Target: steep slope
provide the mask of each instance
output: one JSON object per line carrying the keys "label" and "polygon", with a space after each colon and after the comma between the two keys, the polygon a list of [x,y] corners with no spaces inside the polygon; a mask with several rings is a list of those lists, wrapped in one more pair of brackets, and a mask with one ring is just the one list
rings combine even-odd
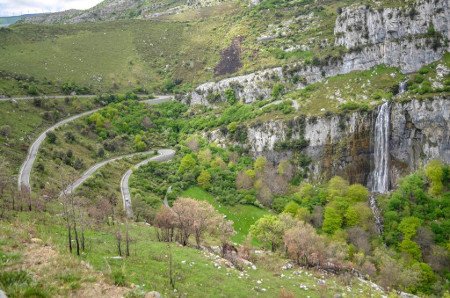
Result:
{"label": "steep slope", "polygon": [[[226,100],[225,90],[232,89],[236,94],[237,98],[249,103],[259,99],[267,98],[270,94],[274,85],[281,82],[291,89],[297,89],[326,78],[359,70],[366,70],[381,64],[400,68],[403,73],[415,72],[423,66],[440,59],[448,49],[448,42],[450,31],[450,13],[448,1],[440,0],[431,2],[420,0],[406,7],[392,8],[380,8],[376,10],[366,6],[357,6],[338,9],[338,16],[335,21],[334,30],[335,47],[344,49],[340,54],[310,61],[303,62],[265,70],[238,77],[229,78],[221,81],[205,83],[197,87],[186,100],[192,104],[207,104]],[[295,46],[302,48],[306,44],[296,44]]]}
{"label": "steep slope", "polygon": [[154,0],[106,0],[87,10],[71,10],[55,13],[44,14],[35,16],[25,17],[22,21],[27,23],[46,24],[62,23],[69,24],[85,22],[107,21],[137,18],[145,19],[157,17],[161,15],[177,13],[190,7],[198,7],[210,5],[218,2],[213,0],[205,1],[193,0],[195,1],[177,0],[173,1],[167,0],[158,1]]}

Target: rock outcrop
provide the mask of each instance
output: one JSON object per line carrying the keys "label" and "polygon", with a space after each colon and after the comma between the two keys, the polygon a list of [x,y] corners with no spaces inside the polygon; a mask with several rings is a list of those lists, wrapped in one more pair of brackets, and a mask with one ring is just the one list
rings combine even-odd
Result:
{"label": "rock outcrop", "polygon": [[400,39],[410,36],[430,34],[430,31],[437,32],[448,38],[449,30],[449,2],[445,0],[422,0],[409,7],[401,8],[386,8],[377,10],[367,6],[351,7],[343,9],[336,20],[334,32],[336,37],[335,44],[339,46],[344,46],[348,49],[363,46],[383,43]]}
{"label": "rock outcrop", "polygon": [[[355,112],[350,114],[325,117],[298,116],[292,120],[272,120],[262,123],[253,124],[247,128],[245,145],[254,156],[263,155],[273,162],[278,162],[283,159],[299,153],[309,157],[311,161],[308,167],[309,171],[309,177],[315,180],[327,179],[335,175],[340,175],[348,179],[352,184],[356,182],[371,186],[371,174],[373,170],[373,133],[377,111],[371,112]],[[450,98],[436,97],[430,100],[415,100],[405,103],[395,103],[391,105],[389,150],[390,154],[390,186],[396,185],[400,177],[417,169],[432,159],[439,159],[450,164]],[[209,139],[220,144],[225,144],[230,141],[231,137],[218,130],[208,134]],[[281,144],[296,140],[305,140],[307,145],[302,150],[290,149],[279,149]]]}
{"label": "rock outcrop", "polygon": [[388,8],[374,11],[366,7],[346,8],[337,18],[335,28],[336,46],[344,46],[349,51],[339,58],[332,58],[317,62],[313,65],[301,64],[264,70],[246,75],[226,79],[216,82],[209,82],[199,86],[185,98],[185,102],[192,104],[203,104],[208,105],[216,102],[225,100],[224,92],[228,89],[233,89],[239,99],[246,103],[269,97],[275,82],[289,83],[296,88],[301,88],[308,84],[320,81],[325,78],[358,70],[366,70],[381,64],[398,67],[405,73],[417,71],[423,66],[433,62],[439,60],[448,49],[446,44],[449,38],[450,11],[447,0],[419,0],[413,7],[401,8]]}

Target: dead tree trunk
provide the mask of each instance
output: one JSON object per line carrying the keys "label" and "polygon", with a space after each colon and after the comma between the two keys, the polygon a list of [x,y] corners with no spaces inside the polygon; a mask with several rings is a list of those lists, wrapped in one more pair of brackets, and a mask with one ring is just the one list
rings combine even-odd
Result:
{"label": "dead tree trunk", "polygon": [[116,236],[117,241],[118,255],[121,256],[122,256],[122,252],[121,245],[122,236],[120,231],[117,231]]}
{"label": "dead tree trunk", "polygon": [[126,256],[128,257],[130,256],[130,252],[129,248],[130,240],[129,234],[128,221],[126,223]]}

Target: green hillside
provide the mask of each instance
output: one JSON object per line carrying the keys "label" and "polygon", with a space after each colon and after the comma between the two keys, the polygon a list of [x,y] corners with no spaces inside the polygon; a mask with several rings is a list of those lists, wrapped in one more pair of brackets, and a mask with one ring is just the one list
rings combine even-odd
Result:
{"label": "green hillside", "polygon": [[[29,75],[42,83],[49,81],[58,86],[68,82],[89,88],[92,92],[121,91],[139,89],[170,91],[185,90],[205,81],[231,75],[226,73],[218,73],[214,70],[221,58],[221,52],[228,47],[237,38],[242,38],[239,47],[242,67],[238,68],[235,74],[241,74],[269,67],[304,61],[309,61],[329,55],[341,55],[344,49],[333,47],[333,31],[337,8],[346,6],[358,1],[322,1],[318,3],[304,0],[297,2],[277,2],[267,0],[255,7],[250,7],[244,2],[225,2],[214,6],[187,10],[178,14],[162,16],[152,20],[128,20],[68,25],[41,25],[19,24],[0,31],[0,71],[22,75]],[[287,52],[283,50],[297,44],[307,44],[309,49],[298,49]],[[2,93],[9,95],[26,92],[5,87]],[[269,40],[264,40],[264,36],[271,36]],[[44,87],[42,93],[47,93]]]}

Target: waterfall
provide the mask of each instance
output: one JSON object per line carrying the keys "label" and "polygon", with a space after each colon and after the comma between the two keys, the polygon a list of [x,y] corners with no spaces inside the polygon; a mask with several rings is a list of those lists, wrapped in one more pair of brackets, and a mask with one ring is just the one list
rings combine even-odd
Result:
{"label": "waterfall", "polygon": [[[377,193],[382,194],[387,193],[389,189],[389,140],[390,118],[390,107],[388,102],[385,102],[379,109],[375,125],[374,144],[374,170],[372,174],[372,193],[369,199],[369,204],[375,219],[375,223],[378,233],[381,234],[383,229],[382,215],[377,205],[376,198]],[[404,86],[400,85],[401,92],[405,91],[406,81]]]}
{"label": "waterfall", "polygon": [[378,234],[381,235],[383,231],[383,222],[382,215],[376,201],[376,195],[375,193],[371,193],[369,199],[369,206],[374,216],[375,222],[375,226]]}
{"label": "waterfall", "polygon": [[400,83],[399,88],[399,94],[402,94],[407,91],[407,81],[404,81]]}
{"label": "waterfall", "polygon": [[379,109],[378,114],[375,125],[374,146],[374,170],[372,176],[372,191],[378,193],[387,193],[389,186],[389,178],[388,174],[389,170],[389,139],[390,117],[390,107],[388,102],[385,102]]}

